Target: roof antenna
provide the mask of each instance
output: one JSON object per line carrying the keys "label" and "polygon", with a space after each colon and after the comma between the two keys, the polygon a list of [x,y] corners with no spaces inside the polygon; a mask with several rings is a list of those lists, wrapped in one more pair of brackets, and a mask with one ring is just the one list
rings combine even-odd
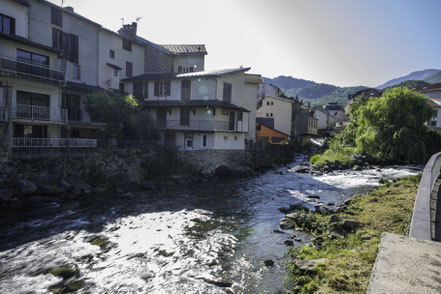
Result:
{"label": "roof antenna", "polygon": [[139,23],[140,19],[142,19],[142,17],[136,17],[136,23]]}
{"label": "roof antenna", "polygon": [[122,27],[124,24],[124,18],[120,18],[122,22]]}
{"label": "roof antenna", "polygon": [[61,0],[61,7],[65,6],[64,5],[64,0]]}

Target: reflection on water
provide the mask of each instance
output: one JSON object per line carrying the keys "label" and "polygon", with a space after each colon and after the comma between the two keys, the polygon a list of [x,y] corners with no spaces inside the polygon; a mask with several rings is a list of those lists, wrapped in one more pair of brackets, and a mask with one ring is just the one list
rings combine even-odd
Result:
{"label": "reflection on water", "polygon": [[[287,249],[283,242],[288,235],[274,232],[283,216],[277,208],[303,201],[314,201],[340,203],[356,193],[364,192],[378,184],[378,180],[383,177],[391,178],[416,174],[419,170],[412,167],[391,167],[380,170],[345,171],[319,176],[297,174],[292,171],[293,164],[289,167],[278,169],[282,174],[271,171],[256,178],[207,183],[185,188],[171,188],[166,191],[151,193],[135,193],[135,197],[127,198],[120,196],[101,196],[79,203],[67,203],[58,207],[54,205],[12,217],[3,223],[0,232],[0,293],[49,293],[48,288],[62,280],[47,273],[49,269],[66,264],[78,266],[80,279],[85,283],[83,292],[102,293],[224,293],[229,286],[239,293],[280,293],[284,276],[282,258]],[[304,241],[294,244],[299,247],[311,238],[305,233],[295,233]],[[276,262],[275,266],[267,268],[262,262],[269,258]],[[320,200],[310,200],[307,195],[319,195]]]}

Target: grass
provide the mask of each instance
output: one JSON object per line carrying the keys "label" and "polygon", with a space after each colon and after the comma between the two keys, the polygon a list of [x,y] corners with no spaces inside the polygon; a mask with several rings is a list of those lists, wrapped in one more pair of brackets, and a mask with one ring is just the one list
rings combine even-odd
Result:
{"label": "grass", "polygon": [[[412,176],[383,186],[366,195],[362,195],[353,199],[347,211],[337,214],[340,219],[353,219],[361,223],[361,228],[357,231],[342,238],[331,240],[327,232],[321,235],[324,240],[321,246],[305,246],[299,249],[290,249],[288,256],[288,275],[285,283],[297,285],[295,292],[300,293],[366,293],[372,268],[374,264],[382,232],[389,232],[399,234],[407,234],[413,209],[414,202],[421,176]],[[324,259],[315,266],[314,272],[307,275],[302,274],[294,263],[295,259],[304,259],[309,260]],[[326,215],[317,215],[318,222],[325,227],[330,216]]]}
{"label": "grass", "polygon": [[336,149],[338,150],[333,149],[329,149],[327,150],[322,154],[316,154],[312,156],[311,155],[310,161],[312,164],[317,165],[324,165],[328,162],[333,162],[338,161],[345,164],[351,163],[353,160],[352,155],[356,154],[355,153],[355,148],[351,147],[343,147],[341,148]]}

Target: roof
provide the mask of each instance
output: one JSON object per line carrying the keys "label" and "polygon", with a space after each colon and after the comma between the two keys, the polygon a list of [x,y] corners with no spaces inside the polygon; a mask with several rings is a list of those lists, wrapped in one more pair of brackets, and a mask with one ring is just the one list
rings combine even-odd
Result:
{"label": "roof", "polygon": [[268,98],[272,98],[284,101],[286,102],[295,103],[296,101],[292,99],[279,97],[270,95],[266,95],[264,98],[264,99]]}
{"label": "roof", "polygon": [[107,65],[116,70],[122,70],[122,68],[116,65],[110,63],[106,63]]}
{"label": "roof", "polygon": [[441,108],[441,98],[429,98],[431,102],[431,105],[438,108]]}
{"label": "roof", "polygon": [[106,89],[104,89],[98,86],[91,85],[84,83],[80,83],[68,81],[66,83],[66,88],[70,88],[75,89],[86,91],[102,91]]}
{"label": "roof", "polygon": [[426,86],[419,87],[415,89],[415,91],[420,92],[428,92],[432,91],[441,90],[441,83],[436,83],[434,84],[433,84]]}
{"label": "roof", "polygon": [[163,44],[159,45],[161,46],[175,55],[182,55],[201,54],[206,55],[207,51],[204,44]]}
{"label": "roof", "polygon": [[344,111],[344,109],[342,105],[338,104],[335,102],[332,102],[328,103],[325,107],[326,110],[340,111]]}
{"label": "roof", "polygon": [[266,126],[270,128],[274,128],[274,118],[260,117],[256,117],[256,122],[262,125]]}
{"label": "roof", "polygon": [[41,49],[51,52],[57,53],[61,53],[63,51],[62,50],[48,46],[30,40],[16,35],[11,35],[3,33],[0,32],[0,38],[18,42],[24,44],[35,47]]}
{"label": "roof", "polygon": [[27,7],[30,7],[30,5],[27,0],[12,0],[12,1]]}
{"label": "roof", "polygon": [[261,75],[257,74],[245,74],[245,83],[259,84],[263,84],[264,82]]}
{"label": "roof", "polygon": [[38,1],[48,5],[52,7],[56,7],[60,9],[65,13],[69,14],[82,20],[89,23],[99,27],[101,28],[101,26],[100,24],[93,21],[73,11],[66,9],[68,7],[64,7],[64,8],[58,5],[52,3],[46,0],[36,0]]}
{"label": "roof", "polygon": [[248,71],[251,68],[233,68],[235,69],[212,70],[200,71],[184,73],[147,73],[136,76],[123,79],[121,81],[125,82],[144,80],[165,80],[185,78],[208,77],[222,77],[220,76],[235,74],[235,73]]}
{"label": "roof", "polygon": [[324,113],[328,115],[331,115],[328,110],[322,107],[318,106],[315,107],[311,110],[315,111],[319,111]]}
{"label": "roof", "polygon": [[283,132],[279,130],[275,129],[275,128],[265,124],[257,120],[258,119],[256,116],[256,123],[257,123],[264,126],[265,127],[266,127],[278,133],[289,137],[290,135]]}
{"label": "roof", "polygon": [[177,100],[153,100],[147,99],[147,101],[144,101],[144,107],[216,107],[241,110],[247,112],[251,112],[244,108],[231,103],[226,102],[215,99],[203,100],[191,100],[187,101]]}

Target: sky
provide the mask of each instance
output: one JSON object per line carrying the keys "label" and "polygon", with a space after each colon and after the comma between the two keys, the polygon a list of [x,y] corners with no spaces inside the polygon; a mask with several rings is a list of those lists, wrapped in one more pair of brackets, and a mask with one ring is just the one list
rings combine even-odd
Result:
{"label": "sky", "polygon": [[[389,80],[417,70],[432,68],[441,69],[441,0],[249,0],[92,0],[64,0],[64,6],[73,6],[76,12],[116,32],[121,26],[123,17],[125,24],[130,23],[141,17],[138,24],[138,35],[158,44],[194,43],[206,45],[208,52],[205,69],[218,69],[242,66],[251,68],[251,73],[258,73],[271,78],[284,75],[342,86],[377,86]],[[61,6],[62,0],[49,0]]]}

